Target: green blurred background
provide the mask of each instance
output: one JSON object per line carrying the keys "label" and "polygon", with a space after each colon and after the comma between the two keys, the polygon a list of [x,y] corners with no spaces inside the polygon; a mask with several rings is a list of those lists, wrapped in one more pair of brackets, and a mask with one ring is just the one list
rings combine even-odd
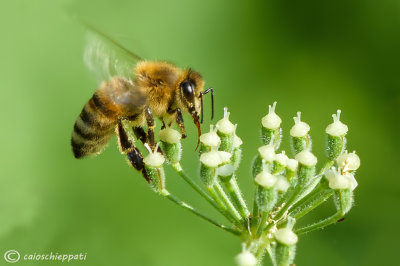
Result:
{"label": "green blurred background", "polygon": [[[87,261],[72,264],[100,265],[233,265],[233,256],[240,252],[240,240],[212,226],[151,192],[141,176],[130,168],[117,150],[115,138],[104,153],[96,158],[78,161],[73,158],[69,142],[73,124],[84,104],[97,87],[83,63],[84,29],[67,14],[73,14],[83,18],[146,58],[170,60],[182,67],[190,66],[202,73],[208,85],[216,89],[216,118],[221,117],[223,106],[229,106],[232,121],[239,124],[238,134],[244,141],[244,158],[239,172],[240,182],[247,199],[251,203],[253,189],[249,174],[249,166],[258,146],[260,119],[274,100],[278,101],[277,112],[283,118],[284,141],[283,148],[289,150],[288,133],[296,112],[301,110],[303,119],[311,125],[315,154],[322,159],[324,155],[324,130],[338,107],[342,110],[342,121],[349,125],[349,150],[357,149],[363,164],[357,175],[356,204],[344,222],[323,231],[311,233],[300,238],[296,260],[296,265],[395,265],[398,259],[400,184],[398,165],[400,98],[400,5],[398,1],[343,0],[335,1],[266,1],[164,1],[66,1],[43,0],[39,1],[5,0],[0,3],[0,106],[2,123],[0,160],[1,164],[0,193],[0,254],[12,248],[24,253],[87,253]],[[226,222],[168,168],[167,183],[171,191],[222,222]],[[187,122],[190,137],[184,141],[184,168],[196,179],[198,166],[193,152],[196,141],[194,126]],[[333,211],[329,204],[303,220],[310,222]],[[205,129],[209,118],[208,98]],[[37,262],[36,265],[54,264],[50,262]]]}

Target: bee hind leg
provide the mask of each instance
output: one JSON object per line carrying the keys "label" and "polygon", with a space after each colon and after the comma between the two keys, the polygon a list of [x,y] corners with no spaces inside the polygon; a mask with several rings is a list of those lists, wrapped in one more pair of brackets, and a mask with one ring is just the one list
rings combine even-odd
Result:
{"label": "bee hind leg", "polygon": [[134,133],[136,138],[142,142],[143,144],[146,143],[147,143],[147,138],[148,140],[147,134],[143,128],[144,127],[132,127],[132,129]]}
{"label": "bee hind leg", "polygon": [[142,173],[143,177],[145,178],[148,183],[150,183],[150,180],[145,170],[143,159],[143,157],[141,153],[128,137],[128,134],[123,126],[121,121],[117,124],[116,129],[116,131],[118,139],[119,148],[121,152],[121,153],[126,154],[128,162],[129,162],[131,166],[137,170]]}

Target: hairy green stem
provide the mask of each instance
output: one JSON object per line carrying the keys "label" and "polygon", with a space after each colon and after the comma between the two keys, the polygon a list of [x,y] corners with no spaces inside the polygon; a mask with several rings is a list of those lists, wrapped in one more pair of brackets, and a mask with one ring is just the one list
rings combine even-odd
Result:
{"label": "hairy green stem", "polygon": [[178,163],[173,165],[172,164],[173,169],[192,187],[195,191],[207,201],[220,213],[226,217],[226,218],[232,222],[236,221],[234,220],[236,219],[232,219],[231,214],[230,216],[228,211],[227,213],[226,207],[224,207],[216,202],[214,198],[209,195],[198,185],[190,178],[183,172],[181,165]]}
{"label": "hairy green stem", "polygon": [[248,220],[250,213],[243,198],[235,176],[233,176],[229,181],[223,182],[228,191],[229,194],[233,201],[233,202],[238,209],[243,219]]}
{"label": "hairy green stem", "polygon": [[216,182],[214,185],[215,190],[220,198],[221,198],[225,205],[228,209],[228,211],[232,214],[235,219],[239,221],[243,220],[242,217],[237,210],[233,204],[230,199],[227,195],[219,182]]}
{"label": "hairy green stem", "polygon": [[293,208],[293,211],[288,214],[297,220],[305,215],[320,205],[328,199],[333,195],[333,190],[329,189],[324,189],[326,190],[319,191],[316,193],[311,193],[313,194],[310,198],[309,196],[307,201],[303,202],[304,203]]}
{"label": "hairy green stem", "polygon": [[167,191],[163,191],[162,195],[181,207],[191,212],[205,220],[222,229],[235,235],[240,235],[241,233],[240,231],[236,229],[230,228],[217,222],[205,215],[200,212],[188,204],[179,199],[175,196],[171,194]]}
{"label": "hairy green stem", "polygon": [[296,230],[295,231],[296,234],[304,234],[315,230],[322,229],[325,227],[335,223],[340,219],[343,217],[343,213],[340,211],[338,211],[338,212],[331,216],[316,223],[312,224],[308,226],[303,227]]}
{"label": "hairy green stem", "polygon": [[232,215],[232,213],[228,211],[227,207],[220,197],[216,191],[214,187],[207,187],[207,190],[211,196],[218,206],[218,208],[226,218],[238,227],[240,228],[242,227],[242,223]]}

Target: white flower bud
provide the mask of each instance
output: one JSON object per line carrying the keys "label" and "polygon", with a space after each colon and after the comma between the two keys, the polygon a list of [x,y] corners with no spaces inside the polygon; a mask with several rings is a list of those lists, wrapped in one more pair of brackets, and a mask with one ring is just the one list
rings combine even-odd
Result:
{"label": "white flower bud", "polygon": [[301,112],[298,112],[296,117],[293,118],[295,122],[295,125],[291,128],[290,133],[291,136],[296,137],[300,137],[298,138],[304,137],[307,135],[310,130],[310,126],[306,123],[301,121]]}
{"label": "white flower bud", "polygon": [[223,151],[218,151],[218,153],[221,159],[221,163],[224,164],[225,164],[230,162],[230,159],[232,155],[231,153]]}
{"label": "white flower bud", "polygon": [[218,151],[209,151],[211,152],[206,152],[202,154],[201,153],[200,159],[201,163],[209,167],[215,168],[222,164],[222,160],[220,156]]}
{"label": "white flower bud", "polygon": [[148,150],[149,150],[149,154],[145,157],[143,161],[146,165],[150,167],[159,168],[164,164],[165,160],[164,156],[156,150],[158,150],[158,142],[154,151],[155,152],[151,151],[151,150],[147,143],[145,145]]}
{"label": "white flower bud", "polygon": [[338,137],[343,136],[348,132],[348,127],[340,121],[340,118],[341,110],[337,110],[337,114],[334,114],[332,115],[334,123],[328,125],[326,129],[326,133],[332,136]]}
{"label": "white flower bud", "polygon": [[224,177],[231,177],[233,174],[235,169],[234,168],[231,164],[226,164],[217,168],[217,175]]}
{"label": "white flower bud", "polygon": [[219,166],[230,162],[230,159],[232,155],[230,153],[222,151],[209,151],[211,152],[206,152],[201,155],[200,158],[201,163],[209,167],[215,168]]}
{"label": "white flower bud", "polygon": [[266,188],[270,188],[270,187],[274,186],[274,185],[277,181],[277,177],[273,175],[266,171],[262,171],[255,177],[255,181],[261,186]]}
{"label": "white flower bud", "polygon": [[332,168],[325,171],[325,175],[329,182],[329,186],[331,189],[338,190],[349,189],[353,191],[357,186],[358,184],[353,175],[349,173],[343,174],[342,174],[333,167]]}
{"label": "white flower bud", "polygon": [[279,128],[282,121],[280,117],[275,113],[276,102],[274,102],[272,106],[270,104],[269,109],[269,113],[265,116],[263,117],[261,122],[262,122],[263,127],[269,129],[273,130]]}
{"label": "white flower bud", "polygon": [[275,239],[280,243],[289,246],[291,246],[297,243],[298,239],[297,235],[289,228],[281,228],[283,229],[278,229],[275,234]]}
{"label": "white flower bud", "polygon": [[296,171],[298,166],[298,161],[294,159],[288,159],[286,163],[288,169],[292,171]]}
{"label": "white flower bud", "polygon": [[169,127],[163,128],[165,129],[160,130],[159,135],[158,135],[160,140],[167,143],[172,144],[179,143],[179,142],[181,139],[181,134],[176,130]]}
{"label": "white flower bud", "polygon": [[353,174],[348,173],[344,176],[349,180],[350,184],[350,190],[353,191],[358,185],[358,183],[355,178]]}
{"label": "white flower bud", "polygon": [[261,146],[258,150],[261,157],[267,162],[273,162],[275,159],[275,149],[273,145],[263,145],[265,146]]}
{"label": "white flower bud", "polygon": [[210,131],[207,133],[201,135],[200,138],[200,142],[204,144],[205,146],[214,147],[219,147],[220,143],[221,145],[221,140],[217,133],[216,132],[216,128],[214,129],[213,125],[210,125]]}
{"label": "white flower bud", "polygon": [[278,176],[277,179],[277,183],[276,181],[275,186],[278,191],[282,193],[287,191],[290,185],[290,184],[284,176]]}
{"label": "white flower bud", "polygon": [[235,130],[235,126],[230,122],[229,118],[230,112],[229,114],[228,110],[226,106],[224,109],[224,117],[220,120],[217,122],[216,126],[218,129],[218,131],[224,134],[228,135],[233,134]]}
{"label": "white flower bud", "polygon": [[287,166],[287,162],[289,159],[287,155],[286,156],[285,151],[280,152],[282,153],[276,154],[275,158],[275,162],[276,161],[280,164],[285,167]]}
{"label": "white flower bud", "polygon": [[246,250],[244,250],[234,258],[238,266],[254,266],[257,264],[257,260],[255,256],[253,254]]}
{"label": "white flower bud", "polygon": [[316,165],[317,163],[317,159],[311,152],[307,150],[303,150],[295,156],[295,158],[300,164],[311,167]]}
{"label": "white flower bud", "polygon": [[354,150],[352,153],[348,153],[347,150],[345,153],[341,155],[336,159],[338,166],[344,170],[344,172],[357,170],[359,168],[360,164],[360,159]]}
{"label": "white flower bud", "polygon": [[332,189],[338,190],[339,189],[346,189],[350,188],[350,183],[348,179],[345,176],[341,175],[337,175],[332,178],[329,179],[329,187]]}
{"label": "white flower bud", "polygon": [[243,142],[236,134],[237,123],[235,126],[235,130],[233,138],[233,142],[232,146],[233,148],[237,148],[241,146],[243,143]]}

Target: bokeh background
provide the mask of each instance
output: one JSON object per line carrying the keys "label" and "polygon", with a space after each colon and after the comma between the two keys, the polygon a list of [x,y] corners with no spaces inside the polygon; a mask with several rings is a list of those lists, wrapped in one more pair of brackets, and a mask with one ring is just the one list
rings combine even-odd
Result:
{"label": "bokeh background", "polygon": [[[73,124],[81,109],[97,86],[82,62],[85,29],[70,17],[75,16],[83,18],[147,59],[167,59],[183,67],[190,66],[202,73],[208,86],[215,87],[217,118],[221,117],[223,107],[228,105],[233,122],[238,123],[238,134],[244,141],[244,156],[239,173],[239,181],[247,200],[251,202],[253,190],[248,168],[259,144],[258,137],[261,117],[266,114],[268,105],[278,100],[277,112],[283,119],[284,140],[283,149],[289,150],[288,133],[297,111],[302,111],[302,118],[311,125],[315,153],[322,162],[324,155],[324,129],[338,108],[342,109],[342,121],[349,125],[348,148],[357,150],[362,160],[362,166],[357,175],[356,204],[344,222],[321,231],[302,236],[298,244],[296,265],[395,265],[398,261],[400,178],[398,171],[400,88],[400,5],[398,1],[343,0],[335,1],[269,1],[177,1],[121,1],[92,1],[16,0],[0,2],[0,106],[2,123],[0,157],[0,252],[2,256],[6,250],[15,249],[23,253],[87,253],[87,261],[72,264],[94,265],[233,265],[233,256],[240,251],[240,240],[210,225],[152,192],[139,174],[132,170],[118,152],[115,137],[104,153],[95,158],[78,161],[73,158],[69,142]],[[224,220],[171,171],[167,169],[168,188],[174,193],[220,221]],[[190,137],[184,141],[184,168],[197,180],[198,166],[194,152],[196,133],[192,124],[186,123]],[[333,212],[332,206],[328,204],[300,222],[307,223]],[[33,265],[58,264],[51,262],[18,262]],[[207,109],[205,129],[210,115]],[[7,263],[1,257],[0,265]]]}

